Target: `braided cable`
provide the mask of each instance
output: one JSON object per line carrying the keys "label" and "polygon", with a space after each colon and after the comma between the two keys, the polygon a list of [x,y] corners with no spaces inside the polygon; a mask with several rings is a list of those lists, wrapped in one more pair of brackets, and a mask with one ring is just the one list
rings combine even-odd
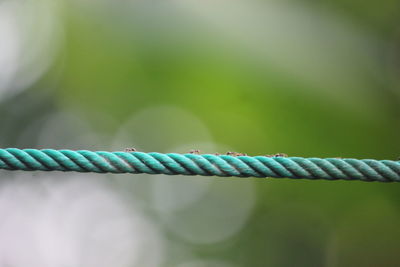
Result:
{"label": "braided cable", "polygon": [[400,161],[385,160],[359,159],[283,157],[251,156],[239,156],[204,154],[199,155],[195,154],[160,153],[128,152],[114,152],[79,150],[27,149],[8,148],[0,150],[0,169],[32,171],[63,171],[107,173],[142,173],[153,174],[184,175],[253,177],[293,178],[298,179],[353,180],[389,182],[400,182]]}

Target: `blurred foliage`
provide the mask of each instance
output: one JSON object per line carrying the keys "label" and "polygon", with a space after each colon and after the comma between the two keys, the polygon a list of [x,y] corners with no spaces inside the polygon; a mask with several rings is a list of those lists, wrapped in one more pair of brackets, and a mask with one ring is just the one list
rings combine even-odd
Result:
{"label": "blurred foliage", "polygon": [[[23,91],[4,99],[0,105],[1,123],[1,142],[3,146],[108,149],[121,149],[132,146],[168,152],[185,152],[186,147],[209,149],[209,153],[236,150],[253,156],[283,152],[293,156],[318,157],[344,157],[394,159],[399,156],[400,112],[398,26],[399,2],[393,0],[360,2],[351,0],[286,2],[281,5],[274,1],[232,1],[259,11],[260,19],[252,32],[237,26],[249,22],[238,7],[228,1],[218,2],[219,10],[212,2],[180,1],[70,1],[59,5],[63,37],[52,67]],[[253,183],[257,199],[251,214],[241,230],[225,240],[203,244],[185,240],[160,222],[163,233],[168,239],[164,266],[176,266],[185,260],[187,250],[191,257],[204,260],[219,259],[237,266],[395,266],[400,264],[396,252],[400,234],[395,222],[400,218],[399,185],[355,182],[260,180],[248,179],[242,183]],[[149,177],[110,176],[111,184],[122,187],[129,194],[147,195],[150,185],[140,181]],[[262,21],[270,5],[284,15],[283,20]],[[300,25],[294,35],[279,31],[286,28],[284,20],[290,25]],[[295,41],[279,45],[279,39],[271,44],[268,37],[282,36]],[[239,22],[232,26],[223,16],[229,13]],[[299,58],[285,58],[289,50],[298,51]],[[146,209],[156,223],[160,220],[151,208]],[[230,190],[227,184],[218,189],[221,194]],[[247,195],[239,196],[235,201],[246,200]],[[235,203],[233,194],[225,197]],[[181,147],[182,151],[167,151]]]}

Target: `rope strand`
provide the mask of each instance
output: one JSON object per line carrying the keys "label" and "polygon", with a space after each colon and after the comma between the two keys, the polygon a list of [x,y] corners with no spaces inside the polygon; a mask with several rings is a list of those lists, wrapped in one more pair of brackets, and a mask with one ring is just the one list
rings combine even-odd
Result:
{"label": "rope strand", "polygon": [[0,150],[0,169],[32,171],[63,171],[107,173],[143,173],[152,174],[185,175],[253,177],[293,178],[298,179],[355,180],[389,182],[400,182],[400,161],[366,159],[362,160],[355,159],[282,157],[217,155],[207,154],[198,155],[194,154],[161,153],[125,152],[113,152],[78,150],[80,151],[45,149],[41,150],[35,149],[27,149],[8,148]]}

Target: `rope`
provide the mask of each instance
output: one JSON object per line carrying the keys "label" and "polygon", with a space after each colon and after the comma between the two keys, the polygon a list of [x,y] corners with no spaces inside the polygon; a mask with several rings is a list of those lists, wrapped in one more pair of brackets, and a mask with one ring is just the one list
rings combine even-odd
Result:
{"label": "rope", "polygon": [[32,171],[65,171],[107,173],[143,173],[152,174],[185,175],[253,177],[295,178],[337,180],[336,179],[389,182],[400,181],[400,161],[366,159],[362,160],[355,159],[283,157],[215,155],[209,154],[178,154],[174,153],[164,154],[160,153],[126,152],[114,152],[78,150],[80,151],[45,149],[41,150],[33,149],[26,149],[9,148],[0,150],[0,169]]}

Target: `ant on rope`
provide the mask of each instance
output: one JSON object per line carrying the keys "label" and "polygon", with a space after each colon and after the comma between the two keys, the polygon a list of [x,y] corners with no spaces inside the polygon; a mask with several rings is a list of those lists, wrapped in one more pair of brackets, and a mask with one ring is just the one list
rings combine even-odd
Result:
{"label": "ant on rope", "polygon": [[284,153],[276,153],[278,154],[266,155],[264,156],[267,157],[271,157],[273,158],[278,157],[288,157],[288,155]]}
{"label": "ant on rope", "polygon": [[228,151],[226,154],[226,155],[235,156],[235,157],[240,156],[246,156],[248,155],[244,153],[234,152]]}

